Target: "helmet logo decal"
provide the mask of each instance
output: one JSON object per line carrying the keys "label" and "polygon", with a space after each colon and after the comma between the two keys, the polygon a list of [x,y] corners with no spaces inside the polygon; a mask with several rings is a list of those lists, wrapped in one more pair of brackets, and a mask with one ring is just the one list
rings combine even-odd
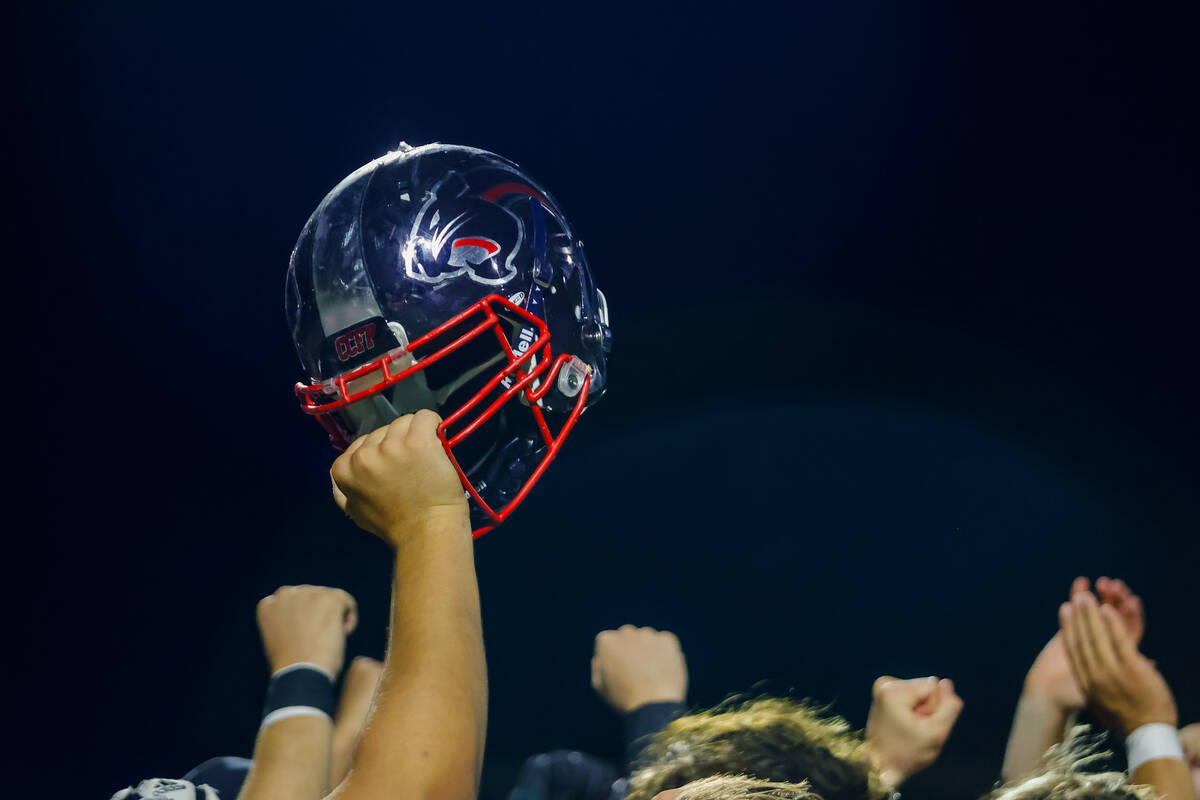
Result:
{"label": "helmet logo decal", "polygon": [[466,237],[453,240],[451,248],[451,254],[448,262],[449,266],[462,267],[469,265],[477,265],[495,256],[500,251],[500,245],[492,239],[484,237]]}
{"label": "helmet logo decal", "polygon": [[435,258],[439,255],[447,239],[466,223],[470,220],[465,212],[461,213],[449,222],[443,229],[439,229],[440,213],[436,209],[429,223],[434,232],[431,244],[432,251]]}
{"label": "helmet logo decal", "polygon": [[473,196],[461,176],[451,172],[426,193],[424,202],[414,217],[407,241],[401,253],[406,276],[425,283],[440,284],[462,275],[474,282],[492,286],[502,285],[516,276],[518,271],[513,261],[524,245],[525,226],[521,218],[504,206],[486,197]]}
{"label": "helmet logo decal", "polygon": [[346,361],[375,347],[374,339],[376,326],[373,322],[348,332],[337,337],[334,342],[335,351],[340,361]]}

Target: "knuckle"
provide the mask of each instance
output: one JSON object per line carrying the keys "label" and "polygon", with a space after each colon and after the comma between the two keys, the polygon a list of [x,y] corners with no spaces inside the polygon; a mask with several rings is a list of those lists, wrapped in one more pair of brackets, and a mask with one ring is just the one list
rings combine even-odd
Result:
{"label": "knuckle", "polygon": [[[382,439],[379,446],[380,451],[386,455],[393,456],[404,452],[406,448],[404,440],[402,436],[398,435],[389,435]],[[393,430],[392,428],[389,433]]]}
{"label": "knuckle", "polygon": [[423,422],[428,422],[436,424],[441,422],[441,417],[434,411],[430,409],[420,409],[413,415],[414,421],[419,420]]}

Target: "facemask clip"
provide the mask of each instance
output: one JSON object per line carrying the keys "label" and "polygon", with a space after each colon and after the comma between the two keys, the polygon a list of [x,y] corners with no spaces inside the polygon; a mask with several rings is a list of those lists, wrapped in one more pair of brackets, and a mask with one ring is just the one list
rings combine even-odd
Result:
{"label": "facemask clip", "polygon": [[566,397],[575,397],[581,391],[585,379],[591,371],[591,367],[578,357],[573,357],[560,368],[557,379],[557,390]]}

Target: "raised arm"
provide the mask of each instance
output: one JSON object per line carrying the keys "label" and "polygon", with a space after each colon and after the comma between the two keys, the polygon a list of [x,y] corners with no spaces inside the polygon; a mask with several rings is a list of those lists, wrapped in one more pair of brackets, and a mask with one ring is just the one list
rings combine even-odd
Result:
{"label": "raised arm", "polygon": [[379,536],[395,549],[395,572],[388,646],[377,696],[348,776],[332,795],[340,800],[392,800],[399,797],[414,800],[469,800],[476,796],[484,747],[487,691],[479,602],[468,508],[461,484],[435,433],[440,419],[432,411],[419,411],[358,439],[335,462],[331,471],[335,501],[360,527]]}
{"label": "raised arm", "polygon": [[683,713],[689,680],[687,664],[677,636],[669,631],[659,631],[652,628],[623,625],[619,629],[602,631],[596,636],[591,668],[592,686],[599,696],[623,718],[625,736],[627,769],[631,769],[647,739]]}
{"label": "raised arm", "polygon": [[[1062,742],[1080,710],[1084,708],[1086,699],[1071,671],[1061,633],[1056,632],[1039,654],[1027,673],[1015,713],[1002,768],[1004,782],[1015,782],[1036,773],[1044,766],[1046,754],[1051,747]],[[1101,602],[1112,607],[1118,614],[1135,644],[1140,640],[1145,627],[1141,601],[1123,581],[1100,577],[1095,584],[1095,591]],[[1078,577],[1068,590],[1070,599],[1092,590],[1088,578]]]}
{"label": "raised arm", "polygon": [[331,780],[331,750],[333,738],[333,684],[343,665],[346,637],[358,623],[354,598],[340,589],[315,586],[284,586],[258,603],[257,616],[261,636],[272,673],[263,719],[255,749],[254,764],[239,796],[240,800],[319,800],[329,792]]}
{"label": "raised arm", "polygon": [[1101,606],[1090,592],[1082,592],[1060,608],[1060,626],[1071,669],[1092,711],[1114,735],[1125,739],[1133,783],[1150,785],[1164,800],[1193,800],[1191,779],[1177,732],[1178,713],[1171,691],[1156,665],[1139,652],[1117,611],[1107,605]]}

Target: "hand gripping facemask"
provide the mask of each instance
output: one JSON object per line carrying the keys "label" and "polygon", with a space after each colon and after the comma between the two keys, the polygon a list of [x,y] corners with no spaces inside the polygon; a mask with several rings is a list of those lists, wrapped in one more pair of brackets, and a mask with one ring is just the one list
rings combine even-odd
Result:
{"label": "hand gripping facemask", "polygon": [[518,166],[492,153],[468,147],[434,144],[412,149],[406,145],[356,170],[329,193],[306,223],[290,260],[284,300],[293,339],[308,379],[294,386],[303,411],[319,421],[336,449],[402,415],[426,408],[443,417],[437,433],[466,489],[476,537],[505,520],[535,485],[584,410],[597,402],[606,389],[606,356],[612,344],[606,299],[594,283],[579,241],[553,198]]}

